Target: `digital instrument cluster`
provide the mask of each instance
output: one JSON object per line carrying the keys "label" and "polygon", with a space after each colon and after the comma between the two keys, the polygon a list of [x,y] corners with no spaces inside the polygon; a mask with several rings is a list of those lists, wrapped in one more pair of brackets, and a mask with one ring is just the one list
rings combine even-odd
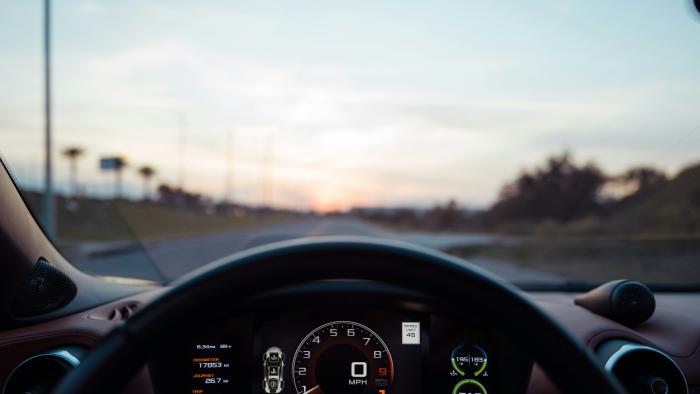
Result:
{"label": "digital instrument cluster", "polygon": [[[372,329],[354,321],[333,321],[312,330],[301,342],[295,352],[290,369],[296,393],[347,392],[361,392],[370,391],[384,393],[392,386],[394,375],[394,365],[391,353],[386,344]],[[273,392],[270,387],[264,384],[263,388],[268,393]],[[264,370],[265,375],[270,371]]]}
{"label": "digital instrument cluster", "polygon": [[357,311],[350,310],[320,313],[313,310],[290,311],[279,314],[239,319],[201,333],[188,343],[190,394],[244,393],[335,394],[365,393],[369,394],[410,393],[494,394],[499,392],[496,379],[494,346],[491,339],[481,331],[472,329],[469,323],[459,324],[437,316],[377,309]]}

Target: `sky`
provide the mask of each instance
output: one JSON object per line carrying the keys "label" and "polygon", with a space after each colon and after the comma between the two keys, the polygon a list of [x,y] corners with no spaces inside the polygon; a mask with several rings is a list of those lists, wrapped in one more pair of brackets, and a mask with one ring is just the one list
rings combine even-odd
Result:
{"label": "sky", "polygon": [[[343,209],[354,206],[429,205],[452,198],[471,208],[491,205],[503,184],[552,155],[569,150],[579,162],[593,161],[612,174],[637,165],[653,165],[671,173],[700,160],[700,20],[692,14],[686,0],[594,1],[545,0],[523,1],[356,1],[343,3],[308,1],[54,1],[53,41],[55,170],[58,190],[68,191],[68,163],[58,152],[71,145],[87,150],[79,162],[79,182],[91,195],[108,196],[113,192],[113,174],[99,171],[98,158],[122,154],[130,164],[124,175],[127,193],[139,197],[143,187],[135,168],[149,164],[157,170],[157,180],[220,198],[227,195],[247,203],[320,210]],[[0,152],[24,188],[39,188],[42,180],[42,78],[41,1],[4,0],[0,5]]]}

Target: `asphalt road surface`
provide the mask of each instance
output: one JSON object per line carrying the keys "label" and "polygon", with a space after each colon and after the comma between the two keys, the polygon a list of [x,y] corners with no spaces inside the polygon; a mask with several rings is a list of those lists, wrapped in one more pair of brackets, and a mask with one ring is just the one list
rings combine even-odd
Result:
{"label": "asphalt road surface", "polygon": [[[98,253],[69,256],[70,260],[77,266],[87,272],[100,275],[130,277],[167,282],[207,263],[220,258],[249,248],[274,242],[304,237],[331,235],[342,235],[365,236],[399,240],[437,249],[443,249],[451,246],[489,243],[497,240],[492,236],[476,234],[450,234],[410,232],[393,232],[356,219],[342,218],[325,218],[323,219],[311,219],[237,230],[210,235],[165,240],[147,243],[141,246],[118,247]],[[522,282],[542,282],[563,281],[561,277],[502,261],[486,258],[476,258],[471,261],[510,280]]]}

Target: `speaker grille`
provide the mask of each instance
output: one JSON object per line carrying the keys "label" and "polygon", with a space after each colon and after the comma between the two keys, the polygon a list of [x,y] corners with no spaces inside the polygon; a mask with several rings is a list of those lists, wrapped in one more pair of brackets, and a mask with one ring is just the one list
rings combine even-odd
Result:
{"label": "speaker grille", "polygon": [[39,259],[35,265],[31,273],[19,288],[14,298],[13,307],[13,314],[17,317],[30,317],[39,315],[53,311],[60,308],[65,305],[73,299],[77,291],[76,285],[73,282],[65,273],[50,264],[45,259]]}

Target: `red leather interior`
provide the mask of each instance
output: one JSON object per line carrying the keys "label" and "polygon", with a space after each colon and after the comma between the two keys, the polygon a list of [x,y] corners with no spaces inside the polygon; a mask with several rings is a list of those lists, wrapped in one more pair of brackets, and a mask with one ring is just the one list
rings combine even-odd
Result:
{"label": "red leather interior", "polygon": [[[665,293],[656,294],[656,311],[648,321],[635,328],[630,328],[592,313],[581,307],[574,305],[573,300],[575,294],[565,293],[532,293],[531,297],[540,305],[566,326],[579,338],[593,348],[608,339],[626,339],[655,347],[669,354],[683,370],[690,386],[700,385],[700,294],[686,293],[677,294]],[[535,368],[528,393],[558,393],[539,368]]]}
{"label": "red leather interior", "polygon": [[[573,304],[574,293],[531,293],[530,297],[570,329],[579,338],[593,348],[608,339],[618,338],[627,339],[659,348],[669,354],[683,370],[691,386],[700,385],[700,294],[657,294],[657,309],[650,320],[633,329],[594,314]],[[106,333],[118,325],[120,321],[109,320],[110,311],[126,304],[143,304],[154,298],[161,290],[156,290],[136,295],[56,320],[24,328],[0,332],[0,382],[4,380],[16,365],[25,359],[40,352],[64,345],[82,345],[90,348]],[[529,389],[530,394],[558,393],[539,368],[535,367]],[[131,393],[152,393],[149,375],[145,367],[124,392]]]}

